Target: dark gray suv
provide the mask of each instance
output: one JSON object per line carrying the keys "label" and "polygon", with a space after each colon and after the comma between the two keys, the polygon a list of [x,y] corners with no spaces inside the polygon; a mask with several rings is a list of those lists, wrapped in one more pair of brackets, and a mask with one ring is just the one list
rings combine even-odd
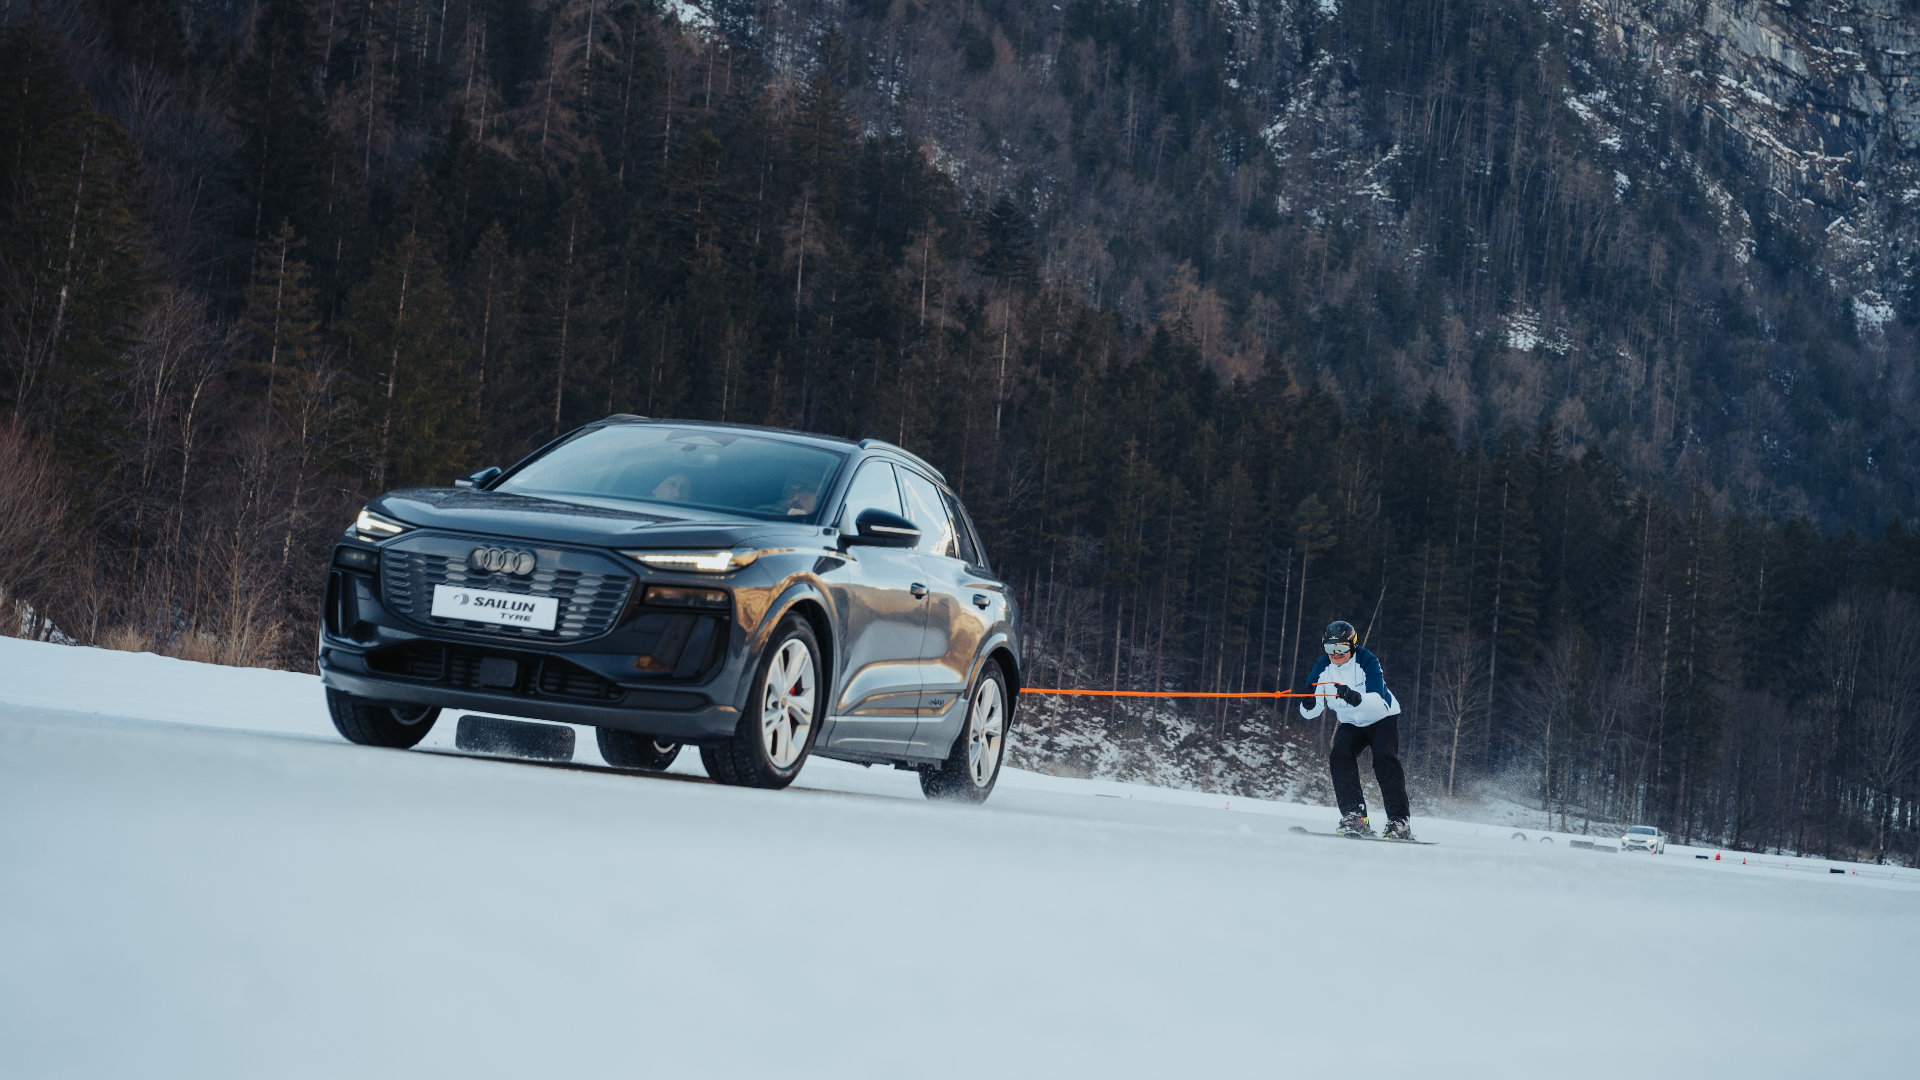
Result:
{"label": "dark gray suv", "polygon": [[371,502],[333,549],[318,662],[335,726],[351,742],[407,748],[423,738],[442,708],[470,709],[594,726],[604,758],[616,766],[663,770],[686,744],[698,745],[708,774],[722,783],[778,788],[790,784],[809,754],[917,770],[928,797],[983,801],[996,782],[1020,684],[1019,620],[1014,600],[993,571],[965,510],[935,468],[897,446],[744,426],[615,416],[563,436],[505,472],[489,468],[446,487],[389,492]]}

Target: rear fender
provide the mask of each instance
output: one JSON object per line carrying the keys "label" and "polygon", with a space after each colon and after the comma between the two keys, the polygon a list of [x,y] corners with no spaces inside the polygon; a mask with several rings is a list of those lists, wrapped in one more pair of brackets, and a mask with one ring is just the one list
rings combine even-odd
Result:
{"label": "rear fender", "polygon": [[[1017,700],[1021,685],[1018,658],[1017,642],[1010,628],[1003,625],[991,631],[984,639],[972,666],[967,684],[969,692],[979,685],[987,665],[995,663],[994,654],[1003,650],[1009,657],[1012,670],[1002,672],[1008,684],[1007,721],[1010,725],[1017,715]],[[942,748],[939,753],[942,758],[950,751],[953,739],[957,738],[965,727],[968,710],[967,699],[964,695],[940,725],[927,732],[924,739],[916,732],[915,743],[931,743]]]}
{"label": "rear fender", "polygon": [[1013,670],[1005,673],[1009,682],[1008,689],[1010,698],[1017,697],[1022,683],[1019,667],[1017,643],[1009,629],[1003,626],[995,629],[984,639],[971,671],[968,683],[969,688],[977,686],[986,665],[995,662],[993,656],[995,652],[1004,650],[1008,655]]}

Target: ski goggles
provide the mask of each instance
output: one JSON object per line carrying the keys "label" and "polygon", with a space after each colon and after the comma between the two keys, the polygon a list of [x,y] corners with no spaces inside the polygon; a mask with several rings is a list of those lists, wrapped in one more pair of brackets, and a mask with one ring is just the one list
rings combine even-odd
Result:
{"label": "ski goggles", "polygon": [[1340,656],[1348,654],[1352,651],[1353,645],[1346,643],[1329,643],[1324,646],[1325,651],[1328,656]]}

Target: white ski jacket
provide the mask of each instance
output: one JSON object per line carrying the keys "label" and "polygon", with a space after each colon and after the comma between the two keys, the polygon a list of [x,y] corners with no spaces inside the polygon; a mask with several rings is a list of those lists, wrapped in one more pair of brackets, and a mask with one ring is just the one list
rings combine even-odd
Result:
{"label": "white ski jacket", "polygon": [[1361,691],[1362,699],[1358,706],[1348,705],[1337,697],[1320,698],[1301,705],[1301,716],[1307,719],[1319,718],[1325,708],[1332,708],[1338,722],[1364,727],[1400,713],[1400,707],[1386,686],[1378,659],[1366,648],[1355,648],[1352,659],[1337,665],[1323,655],[1310,672],[1308,692],[1333,693],[1336,687],[1313,684],[1336,683]]}

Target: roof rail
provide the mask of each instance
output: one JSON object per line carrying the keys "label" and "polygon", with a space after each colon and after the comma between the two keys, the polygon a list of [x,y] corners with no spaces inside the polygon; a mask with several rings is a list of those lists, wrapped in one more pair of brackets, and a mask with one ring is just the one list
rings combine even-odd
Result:
{"label": "roof rail", "polygon": [[857,443],[862,449],[881,448],[897,454],[932,473],[943,484],[948,483],[943,473],[926,460],[895,444],[875,438],[864,438]]}
{"label": "roof rail", "polygon": [[616,421],[643,421],[651,419],[645,416],[627,413],[615,413],[609,415],[597,423],[604,423]]}

